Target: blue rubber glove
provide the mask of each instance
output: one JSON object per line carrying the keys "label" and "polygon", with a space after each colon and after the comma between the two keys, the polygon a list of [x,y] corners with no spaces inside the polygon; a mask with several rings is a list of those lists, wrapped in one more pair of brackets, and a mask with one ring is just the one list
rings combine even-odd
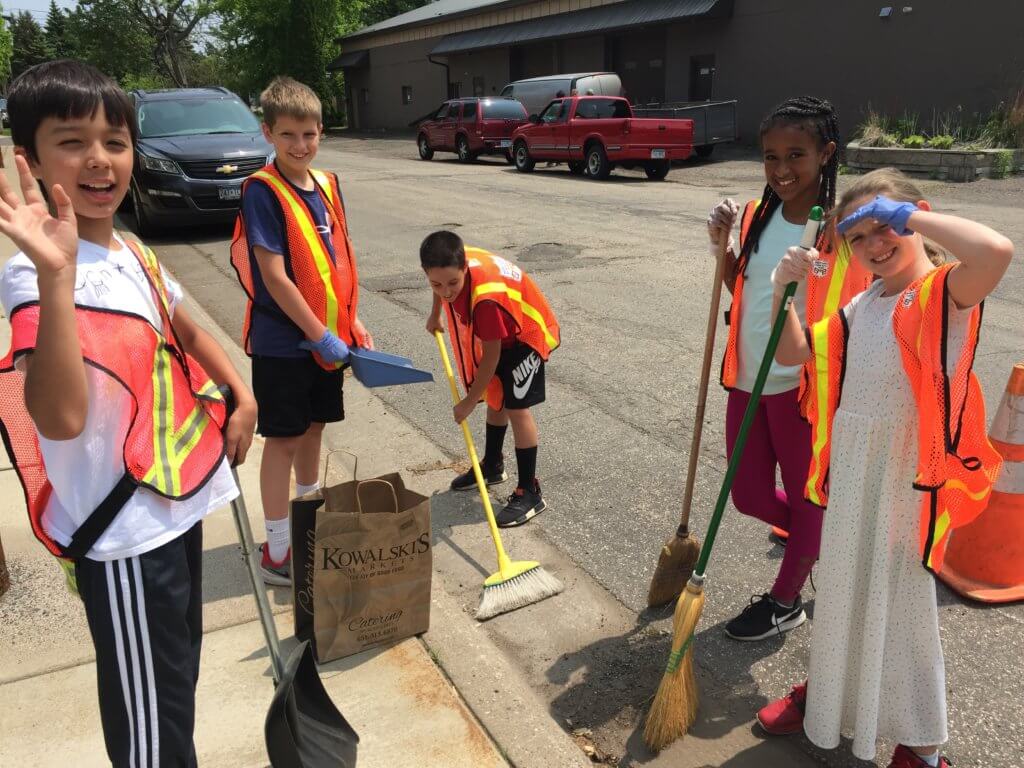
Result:
{"label": "blue rubber glove", "polygon": [[349,358],[349,348],[347,344],[327,329],[320,340],[314,343],[304,339],[299,345],[300,349],[314,352],[327,362],[337,362],[344,363]]}
{"label": "blue rubber glove", "polygon": [[908,229],[907,224],[910,216],[919,210],[915,204],[908,202],[897,202],[880,195],[872,201],[860,207],[857,211],[840,221],[837,226],[840,233],[844,233],[865,218],[872,218],[890,227],[900,236],[912,235],[912,230]]}

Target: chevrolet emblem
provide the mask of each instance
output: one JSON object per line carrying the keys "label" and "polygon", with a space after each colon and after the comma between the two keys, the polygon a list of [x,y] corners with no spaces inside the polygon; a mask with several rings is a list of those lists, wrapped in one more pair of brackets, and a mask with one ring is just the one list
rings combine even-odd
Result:
{"label": "chevrolet emblem", "polygon": [[239,170],[238,166],[230,164],[225,164],[215,169],[217,173],[227,174],[231,174]]}

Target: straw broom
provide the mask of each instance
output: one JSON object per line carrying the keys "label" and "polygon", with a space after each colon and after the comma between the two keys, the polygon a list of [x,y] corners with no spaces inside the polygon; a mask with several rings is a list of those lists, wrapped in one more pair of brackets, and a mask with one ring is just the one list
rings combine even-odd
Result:
{"label": "straw broom", "polygon": [[[491,534],[497,553],[498,571],[486,579],[480,605],[475,617],[480,621],[538,602],[561,592],[564,587],[560,581],[546,572],[537,561],[511,561],[503,546],[468,424],[463,420],[461,427]],[[460,400],[454,374],[443,337],[439,331],[435,331],[435,337],[446,373],[453,402],[456,406]]]}
{"label": "straw broom", "polygon": [[648,607],[658,606],[678,598],[692,573],[700,551],[700,541],[689,533],[689,523],[696,472],[700,449],[706,401],[715,341],[716,330],[725,270],[728,237],[720,233],[720,241],[715,247],[717,260],[708,317],[703,359],[702,364],[680,523],[674,535],[661,549],[657,565],[649,587]]}
{"label": "straw broom", "polygon": [[[673,642],[669,660],[645,724],[644,741],[651,750],[659,751],[686,733],[695,721],[699,698],[693,666],[693,642],[697,625],[704,607],[704,584],[707,565],[733,482],[772,362],[785,324],[787,313],[798,285],[794,283],[787,284],[739,431],[698,561],[684,591],[677,602],[673,620]],[[800,245],[807,250],[814,246],[823,211],[816,205],[811,211]]]}

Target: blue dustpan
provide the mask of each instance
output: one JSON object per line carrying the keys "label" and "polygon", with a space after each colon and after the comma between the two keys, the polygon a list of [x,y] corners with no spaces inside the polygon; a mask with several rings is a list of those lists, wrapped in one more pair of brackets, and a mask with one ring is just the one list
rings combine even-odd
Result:
{"label": "blue dustpan", "polygon": [[415,368],[410,359],[369,349],[352,347],[349,360],[354,375],[364,386],[372,388],[433,381],[433,373]]}

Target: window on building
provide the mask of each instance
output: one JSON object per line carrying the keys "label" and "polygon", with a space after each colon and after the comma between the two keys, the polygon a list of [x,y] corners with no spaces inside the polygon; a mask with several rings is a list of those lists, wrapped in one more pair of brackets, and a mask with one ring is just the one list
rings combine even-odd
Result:
{"label": "window on building", "polygon": [[369,104],[369,89],[364,88],[360,90],[360,103],[365,106]]}
{"label": "window on building", "polygon": [[477,97],[481,97],[485,96],[485,84],[483,76],[473,76],[473,95]]}
{"label": "window on building", "polygon": [[460,98],[461,92],[461,82],[450,82],[448,86],[448,99],[455,99]]}
{"label": "window on building", "polygon": [[404,84],[401,88],[401,96],[403,105],[408,105],[412,103],[412,87]]}

